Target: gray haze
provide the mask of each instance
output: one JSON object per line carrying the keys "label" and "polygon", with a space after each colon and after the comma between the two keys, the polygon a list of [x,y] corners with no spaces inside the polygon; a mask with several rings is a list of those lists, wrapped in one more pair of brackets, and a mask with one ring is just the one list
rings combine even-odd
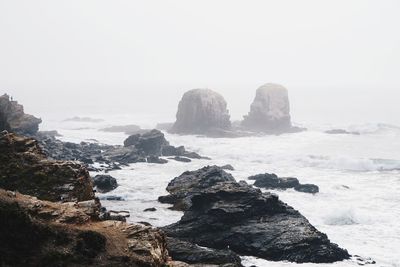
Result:
{"label": "gray haze", "polygon": [[239,1],[228,0],[176,1],[160,0],[132,1],[114,1],[88,0],[62,1],[0,0],[0,94],[7,91],[25,105],[27,110],[44,116],[48,113],[79,115],[79,113],[128,112],[158,113],[173,120],[180,95],[188,89],[206,87],[220,92],[227,99],[232,116],[236,119],[247,113],[257,87],[268,82],[281,83],[289,89],[293,120],[300,122],[316,121],[341,122],[379,122],[400,123],[399,91],[400,87],[400,1],[345,0],[323,1],[319,0]]}

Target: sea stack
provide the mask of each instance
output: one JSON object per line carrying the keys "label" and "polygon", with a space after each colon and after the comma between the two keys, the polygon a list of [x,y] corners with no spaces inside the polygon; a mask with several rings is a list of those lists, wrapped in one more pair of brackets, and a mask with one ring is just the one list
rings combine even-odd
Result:
{"label": "sea stack", "polygon": [[225,99],[219,94],[209,89],[193,89],[184,94],[179,104],[175,122],[170,132],[181,134],[194,134],[217,135],[227,130],[231,127],[230,117]]}
{"label": "sea stack", "polygon": [[248,130],[266,132],[277,133],[289,131],[292,127],[291,123],[289,99],[288,96],[288,92],[286,88],[279,84],[267,83],[257,89],[255,98],[251,106],[249,114],[245,116],[242,122],[242,126]]}
{"label": "sea stack", "polygon": [[7,94],[3,94],[5,95],[0,96],[0,131],[5,130],[21,134],[36,134],[39,128],[39,124],[43,121],[40,119],[28,114],[25,114],[23,106],[17,103],[19,102],[13,101]]}

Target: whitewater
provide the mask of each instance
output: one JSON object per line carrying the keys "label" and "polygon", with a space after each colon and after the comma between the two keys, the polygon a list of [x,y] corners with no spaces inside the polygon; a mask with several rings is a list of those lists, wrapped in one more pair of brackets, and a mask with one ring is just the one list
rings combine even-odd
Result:
{"label": "whitewater", "polygon": [[[152,164],[142,163],[132,164],[122,169],[108,172],[118,180],[119,188],[106,194],[98,194],[104,206],[111,210],[125,210],[130,212],[129,222],[148,222],[155,226],[164,226],[179,220],[183,213],[167,209],[169,205],[159,203],[156,198],[167,193],[165,189],[170,180],[187,170],[195,170],[207,165],[220,165],[231,164],[236,171],[230,171],[237,180],[245,180],[252,175],[262,173],[275,173],[281,177],[297,177],[301,183],[312,183],[319,186],[320,193],[313,195],[290,190],[284,191],[274,191],[282,200],[301,212],[317,229],[327,234],[331,241],[348,250],[350,254],[370,258],[376,261],[376,266],[389,267],[400,267],[400,261],[400,127],[385,124],[336,125],[300,125],[309,128],[305,132],[275,136],[268,136],[216,139],[197,136],[182,136],[165,133],[167,140],[174,146],[184,145],[187,149],[211,158],[211,160],[194,160],[188,164],[171,160],[166,164]],[[61,140],[75,142],[96,140],[101,143],[112,144],[122,144],[127,135],[120,133],[107,133],[98,130],[107,126],[118,125],[136,124],[145,128],[153,128],[158,121],[154,118],[138,117],[134,118],[127,115],[91,115],[105,120],[101,122],[65,122],[59,116],[42,118],[41,130],[57,130],[62,135]],[[247,266],[297,267],[320,266],[358,266],[356,259],[332,264],[298,264],[286,262],[272,262],[250,257],[243,257],[243,264]],[[339,127],[352,131],[359,131],[360,135],[327,134],[323,131]],[[107,196],[122,196],[123,201],[106,201]],[[156,212],[143,212],[144,208],[157,208]]]}

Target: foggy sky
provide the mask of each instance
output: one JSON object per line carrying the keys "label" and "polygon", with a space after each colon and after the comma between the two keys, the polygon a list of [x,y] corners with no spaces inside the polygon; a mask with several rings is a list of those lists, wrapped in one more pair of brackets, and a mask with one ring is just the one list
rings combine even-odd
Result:
{"label": "foggy sky", "polygon": [[375,105],[375,120],[393,120],[393,113],[399,113],[400,65],[400,2],[396,0],[391,1],[345,0],[324,1],[318,0],[235,1],[231,0],[174,1],[164,0],[128,1],[76,0],[62,1],[0,0],[0,93],[9,92],[17,97],[30,109],[69,107],[59,98],[74,99],[82,106],[99,93],[96,103],[118,102],[127,107],[148,108],[151,98],[158,105],[173,110],[183,92],[189,89],[207,87],[222,93],[228,101],[232,115],[239,118],[248,109],[257,87],[268,82],[281,83],[289,89],[293,111],[302,119],[324,110],[332,115],[336,112],[332,100],[344,110],[355,112],[355,119],[359,119]]}

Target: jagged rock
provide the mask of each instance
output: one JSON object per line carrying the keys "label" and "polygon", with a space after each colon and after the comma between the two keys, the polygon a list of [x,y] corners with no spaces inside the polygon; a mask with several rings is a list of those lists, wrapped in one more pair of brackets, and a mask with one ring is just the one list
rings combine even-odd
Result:
{"label": "jagged rock", "polygon": [[16,133],[23,134],[34,134],[39,130],[39,125],[42,121],[40,119],[28,114],[25,114],[23,106],[16,101],[10,100],[10,98],[7,94],[3,94],[5,95],[0,96],[0,131],[5,130]]}
{"label": "jagged rock", "polygon": [[2,266],[113,266],[160,267],[166,264],[168,256],[164,234],[158,230],[141,225],[133,225],[115,221],[100,221],[87,213],[87,209],[73,203],[57,203],[37,200],[36,198],[0,189],[0,262]]}
{"label": "jagged rock", "polygon": [[218,183],[225,182],[234,182],[235,180],[231,174],[227,173],[220,168],[216,166],[208,166],[196,171],[187,171],[182,174],[178,177],[174,178],[168,185],[166,189],[170,195],[158,197],[161,203],[174,204],[173,209],[178,210],[187,210],[191,205],[191,200],[192,196],[201,192],[205,189],[214,185]]}
{"label": "jagged rock", "polygon": [[256,92],[256,96],[251,106],[249,114],[245,116],[242,125],[245,128],[251,130],[272,133],[278,133],[297,130],[291,124],[290,110],[288,92],[286,88],[277,84],[268,83],[258,88]]}
{"label": "jagged rock", "polygon": [[230,267],[242,267],[240,257],[229,249],[215,250],[217,249],[204,248],[189,242],[183,241],[175,238],[167,237],[167,247],[170,255],[174,260],[179,261],[185,262],[191,264],[204,264],[222,266],[220,265],[226,266],[229,264]]}
{"label": "jagged rock", "polygon": [[151,155],[160,156],[162,153],[162,148],[169,145],[168,141],[165,138],[163,133],[158,130],[154,129],[142,134],[137,134],[129,136],[124,142],[124,147],[133,146],[141,152],[142,152],[146,155]]}
{"label": "jagged rock", "polygon": [[175,122],[171,130],[172,133],[185,134],[210,134],[229,129],[231,125],[229,112],[227,109],[227,103],[221,95],[209,89],[195,89],[189,91],[184,94],[179,104]]}
{"label": "jagged rock", "polygon": [[301,184],[297,178],[287,177],[279,177],[275,174],[263,173],[265,174],[260,174],[248,177],[249,180],[255,180],[254,186],[262,188],[271,189],[276,189],[285,190],[291,188],[297,191],[307,193],[318,193],[320,188],[316,185],[310,184]]}
{"label": "jagged rock", "polygon": [[141,130],[141,129],[139,126],[135,125],[123,125],[121,126],[113,126],[101,129],[100,130],[100,131],[109,132],[121,132],[126,134],[131,135]]}
{"label": "jagged rock", "polygon": [[183,206],[184,214],[179,222],[162,228],[166,232],[167,236],[194,243],[198,245],[216,249],[229,248],[238,254],[254,256],[273,261],[280,261],[326,263],[339,261],[350,258],[347,251],[330,242],[327,236],[319,231],[309,223],[307,219],[291,207],[279,200],[278,196],[268,193],[264,193],[243,181],[238,183],[234,180],[232,176],[216,166],[202,168],[194,172],[186,172],[172,181],[168,186],[167,191],[173,192],[174,202],[183,201],[187,204]]}
{"label": "jagged rock", "polygon": [[70,162],[48,160],[36,140],[11,133],[1,133],[0,138],[0,187],[9,190],[16,190],[22,193],[32,195],[44,200],[57,201],[81,201],[94,199],[93,184],[88,172],[81,164]]}
{"label": "jagged rock", "polygon": [[96,186],[96,190],[101,193],[106,193],[111,191],[117,188],[118,187],[117,180],[113,177],[109,175],[96,175],[93,179],[94,185]]}

